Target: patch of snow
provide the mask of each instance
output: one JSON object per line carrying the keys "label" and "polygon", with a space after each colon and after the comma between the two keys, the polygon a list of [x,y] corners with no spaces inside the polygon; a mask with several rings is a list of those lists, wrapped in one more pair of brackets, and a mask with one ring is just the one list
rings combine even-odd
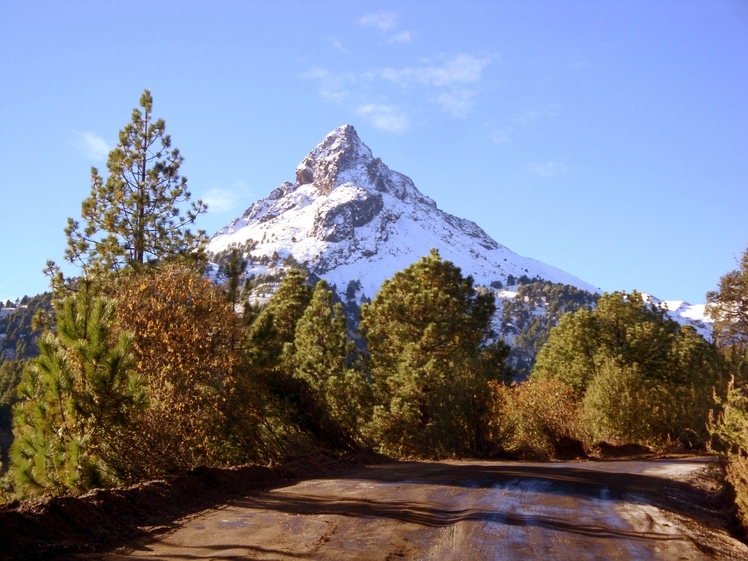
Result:
{"label": "patch of snow", "polygon": [[642,298],[646,301],[660,306],[667,311],[668,316],[677,322],[681,325],[690,325],[701,335],[708,340],[712,340],[713,334],[711,325],[712,321],[705,311],[705,304],[699,304],[693,305],[685,301],[674,300],[666,301],[662,301],[651,295],[646,293],[642,293]]}

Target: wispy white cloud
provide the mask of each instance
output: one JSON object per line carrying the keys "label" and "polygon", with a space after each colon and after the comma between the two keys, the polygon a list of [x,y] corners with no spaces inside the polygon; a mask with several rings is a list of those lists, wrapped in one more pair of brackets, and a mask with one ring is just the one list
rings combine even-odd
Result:
{"label": "wispy white cloud", "polygon": [[[410,120],[407,113],[397,107],[423,105],[424,101],[434,104],[447,114],[457,118],[465,118],[473,109],[483,81],[486,67],[497,60],[497,56],[477,56],[463,53],[455,56],[421,60],[420,64],[366,70],[354,72],[337,72],[321,67],[313,67],[302,76],[316,82],[320,96],[324,99],[335,103],[347,105],[381,129],[393,132],[403,132],[409,128]],[[366,25],[387,30],[394,27],[396,20],[378,13],[365,20]],[[391,101],[395,97],[402,97],[405,93],[411,101],[395,105]],[[396,92],[386,90],[388,83],[400,87],[402,91]],[[395,41],[400,39],[393,35]]]}
{"label": "wispy white cloud", "polygon": [[532,162],[527,165],[526,170],[529,174],[540,177],[545,179],[549,178],[565,176],[569,172],[569,168],[564,162],[550,161],[551,160],[544,162]]}
{"label": "wispy white cloud", "polygon": [[325,69],[315,67],[302,76],[318,81],[319,87],[319,93],[324,99],[338,103],[342,102],[350,96],[350,92],[348,89],[348,85],[356,82],[356,77],[351,74],[339,74],[333,73]]}
{"label": "wispy white cloud", "polygon": [[208,205],[210,212],[221,213],[230,211],[235,208],[237,198],[235,194],[227,189],[217,188],[210,188],[201,199]]}
{"label": "wispy white cloud", "polygon": [[327,37],[326,39],[328,43],[332,48],[341,53],[348,53],[349,51],[338,38],[334,37]]}
{"label": "wispy white cloud", "polygon": [[391,105],[368,104],[357,107],[357,114],[368,119],[375,128],[385,131],[397,133],[405,132],[410,127],[410,120],[407,114],[395,106]]}
{"label": "wispy white cloud", "polygon": [[404,30],[388,37],[387,43],[392,44],[403,44],[412,42],[412,34],[409,30]]}
{"label": "wispy white cloud", "polygon": [[512,121],[513,124],[524,126],[529,126],[533,125],[538,121],[545,118],[555,117],[559,112],[561,106],[558,104],[545,104],[543,105],[535,106],[528,109],[516,116]]}
{"label": "wispy white cloud", "polygon": [[201,198],[208,206],[210,212],[219,213],[225,213],[234,211],[248,199],[252,196],[252,192],[244,181],[238,180],[233,182],[230,188],[213,187],[206,191]]}
{"label": "wispy white cloud", "polygon": [[[494,130],[490,137],[495,144],[504,144],[510,142],[512,137],[525,129],[529,129],[537,125],[541,120],[554,117],[559,114],[561,108],[560,104],[550,103],[530,107],[520,113],[510,120],[508,124],[500,128]],[[544,170],[538,162],[531,165],[533,174],[545,177],[544,173],[548,173],[550,168]],[[556,170],[558,175],[560,170]]]}
{"label": "wispy white cloud", "polygon": [[479,82],[482,78],[483,69],[491,62],[489,57],[480,58],[466,54],[461,54],[447,60],[442,64],[428,64],[418,67],[407,67],[400,69],[386,68],[378,72],[380,77],[398,84],[402,86],[406,86],[413,82],[440,87],[448,86],[456,84],[469,84]]}
{"label": "wispy white cloud", "polygon": [[589,60],[584,59],[580,59],[571,63],[571,67],[576,69],[580,69],[588,67],[590,64]]}
{"label": "wispy white cloud", "polygon": [[462,118],[466,116],[474,106],[475,88],[484,78],[484,70],[492,61],[492,57],[478,57],[468,54],[460,54],[437,63],[427,61],[419,66],[409,66],[402,68],[387,68],[367,73],[369,79],[378,78],[394,83],[403,88],[408,88],[414,84],[418,84],[438,89],[439,93],[432,94],[431,99],[437,103],[445,112],[453,116]]}
{"label": "wispy white cloud", "polygon": [[305,74],[304,77],[317,81],[319,85],[319,92],[323,99],[337,103],[353,103],[357,114],[365,118],[377,129],[390,132],[401,133],[407,130],[410,125],[410,119],[404,111],[392,104],[374,103],[366,103],[366,95],[359,86],[361,82],[369,82],[377,77],[368,71],[360,75],[346,74],[337,74],[321,68],[314,68]]}
{"label": "wispy white cloud", "polygon": [[386,12],[380,11],[362,15],[357,21],[358,25],[365,27],[374,28],[383,33],[386,33],[394,29],[397,23],[397,15],[392,12]]}
{"label": "wispy white cloud", "polygon": [[92,132],[76,132],[74,144],[79,153],[90,160],[99,161],[106,160],[110,151],[108,144],[102,137]]}
{"label": "wispy white cloud", "polygon": [[439,94],[436,98],[437,103],[439,103],[446,112],[456,117],[465,117],[473,107],[473,103],[474,91],[464,89],[457,89]]}
{"label": "wispy white cloud", "polygon": [[396,13],[379,11],[363,15],[357,20],[357,24],[363,27],[372,28],[378,31],[385,36],[387,44],[399,44],[410,43],[412,40],[412,33],[408,30],[397,30],[398,17]]}

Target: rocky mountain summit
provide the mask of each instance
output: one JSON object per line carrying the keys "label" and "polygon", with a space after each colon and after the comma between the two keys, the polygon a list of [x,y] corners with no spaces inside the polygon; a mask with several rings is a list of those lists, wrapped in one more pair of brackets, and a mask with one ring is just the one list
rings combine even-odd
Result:
{"label": "rocky mountain summit", "polygon": [[297,167],[295,183],[286,182],[249,207],[244,214],[216,233],[210,241],[208,250],[216,255],[232,246],[241,247],[250,261],[249,274],[265,274],[274,262],[291,259],[305,264],[311,272],[333,284],[342,296],[351,282],[355,283],[360,297],[373,298],[384,280],[436,248],[442,257],[460,266],[464,274],[473,276],[477,284],[496,287],[511,285],[513,280],[522,276],[571,285],[586,291],[597,292],[595,287],[559,269],[517,254],[498,243],[476,224],[440,210],[434,201],[420,192],[410,178],[387,167],[360,139],[353,126],[345,125],[331,132]]}

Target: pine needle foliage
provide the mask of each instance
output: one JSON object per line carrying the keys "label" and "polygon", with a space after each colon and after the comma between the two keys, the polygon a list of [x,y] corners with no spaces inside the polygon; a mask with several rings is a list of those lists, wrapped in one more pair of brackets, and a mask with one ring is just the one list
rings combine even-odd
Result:
{"label": "pine needle foliage", "polygon": [[727,460],[727,478],[735,490],[738,515],[744,530],[748,532],[748,327],[748,248],[742,256],[738,268],[725,274],[720,280],[718,289],[707,294],[707,313],[712,317],[716,345],[729,366],[732,376],[725,393],[715,391],[714,400],[722,409],[718,416],[710,419],[709,428],[715,446]]}
{"label": "pine needle foliage", "polygon": [[243,366],[240,374],[248,387],[253,387],[261,406],[262,432],[267,454],[273,459],[314,447],[313,439],[309,435],[315,429],[306,425],[303,404],[304,387],[293,375],[293,370],[289,364],[289,359],[293,354],[293,345],[296,327],[312,297],[312,288],[306,283],[306,275],[303,271],[291,269],[286,275],[271,298],[249,327]]}
{"label": "pine needle foliage", "polygon": [[352,449],[365,442],[360,428],[365,416],[364,409],[365,397],[368,392],[368,385],[362,371],[354,365],[355,345],[348,337],[345,316],[340,302],[333,304],[333,295],[326,283],[323,279],[317,283],[310,302],[296,326],[292,355],[288,363],[293,372],[293,376],[304,384],[304,391],[309,405],[306,409],[306,413],[317,412],[311,420],[320,434],[327,434],[326,439],[339,448]]}
{"label": "pine needle foliage", "polygon": [[714,400],[722,409],[716,417],[710,415],[709,430],[713,441],[713,445],[727,460],[727,480],[733,487],[736,495],[735,500],[738,510],[738,517],[742,525],[744,532],[748,532],[748,391],[736,385],[734,376],[732,377],[723,398],[715,393]]}
{"label": "pine needle foliage", "polygon": [[731,365],[732,371],[740,383],[748,382],[748,248],[740,260],[738,268],[724,275],[720,280],[718,289],[707,294],[707,301],[706,312],[713,320],[713,329],[715,337],[715,342]]}
{"label": "pine needle foliage", "polygon": [[18,493],[28,495],[50,492],[57,494],[76,494],[88,489],[122,481],[125,475],[120,469],[128,452],[121,445],[119,434],[127,426],[134,413],[146,405],[141,381],[134,371],[131,336],[114,328],[114,302],[104,298],[93,298],[87,291],[64,299],[56,316],[55,331],[48,331],[39,342],[40,354],[24,372],[19,389],[20,402],[14,407],[14,426],[16,438],[11,448],[11,476]]}
{"label": "pine needle foliage", "polygon": [[236,311],[236,304],[241,296],[241,279],[246,271],[248,262],[241,255],[238,250],[234,248],[231,252],[228,260],[223,268],[223,273],[226,277],[225,288],[227,301],[232,304],[232,309]]}
{"label": "pine needle foliage", "polygon": [[509,351],[501,340],[490,346],[490,320],[496,308],[492,292],[476,290],[471,277],[463,277],[459,268],[449,261],[443,261],[435,249],[429,255],[385,281],[373,302],[361,308],[361,330],[368,344],[369,364],[377,401],[370,429],[372,439],[379,442],[383,451],[400,456],[446,457],[479,451],[486,443],[489,392],[487,381],[508,376],[503,362]]}
{"label": "pine needle foliage", "polygon": [[631,440],[655,444],[674,439],[682,439],[689,446],[705,442],[707,417],[712,406],[711,393],[713,387],[722,388],[726,382],[724,366],[713,345],[697,334],[691,326],[681,326],[668,317],[665,310],[656,305],[645,302],[640,293],[615,292],[601,296],[595,311],[582,310],[562,316],[558,326],[551,331],[547,344],[540,349],[531,378],[556,379],[572,387],[583,400],[591,432],[599,438]]}
{"label": "pine needle foliage", "polygon": [[[153,99],[149,90],[145,90],[140,99],[140,108],[133,109],[132,120],[120,131],[118,145],[109,154],[107,165],[109,175],[104,179],[96,168],[91,169],[91,195],[82,202],[81,211],[82,223],[69,217],[66,232],[68,246],[65,253],[66,261],[81,267],[85,276],[119,270],[126,267],[139,268],[146,264],[165,261],[201,259],[206,238],[203,230],[193,234],[187,227],[208,209],[199,199],[183,214],[179,206],[190,201],[191,195],[187,187],[187,179],[179,174],[183,158],[178,149],[173,148],[163,119],[155,119],[153,115]],[[64,280],[58,266],[49,261],[47,271],[58,285],[62,285]]]}

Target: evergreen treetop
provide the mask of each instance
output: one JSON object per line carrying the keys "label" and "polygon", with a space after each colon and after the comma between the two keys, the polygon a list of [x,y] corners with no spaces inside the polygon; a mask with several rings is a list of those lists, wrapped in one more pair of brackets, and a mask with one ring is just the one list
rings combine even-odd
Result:
{"label": "evergreen treetop", "polygon": [[[105,181],[94,166],[91,170],[91,195],[82,202],[81,211],[82,223],[69,217],[66,232],[68,246],[65,252],[65,260],[82,268],[85,276],[130,267],[137,268],[147,263],[199,257],[207,240],[203,230],[194,234],[186,227],[195,222],[198,215],[207,211],[207,206],[198,199],[183,215],[179,205],[189,202],[191,195],[187,187],[187,179],[179,174],[184,159],[178,149],[173,148],[163,119],[155,119],[152,112],[153,100],[150,91],[146,89],[140,99],[140,108],[133,109],[132,120],[120,131],[118,145],[109,154],[107,165],[109,174]],[[47,271],[59,282],[63,281],[59,268],[49,261]]]}
{"label": "evergreen treetop", "polygon": [[707,305],[706,310],[713,320],[713,326],[716,343],[721,349],[726,350],[740,370],[745,368],[745,357],[748,346],[748,248],[744,253],[737,269],[727,273],[720,280],[718,289],[707,294]]}

